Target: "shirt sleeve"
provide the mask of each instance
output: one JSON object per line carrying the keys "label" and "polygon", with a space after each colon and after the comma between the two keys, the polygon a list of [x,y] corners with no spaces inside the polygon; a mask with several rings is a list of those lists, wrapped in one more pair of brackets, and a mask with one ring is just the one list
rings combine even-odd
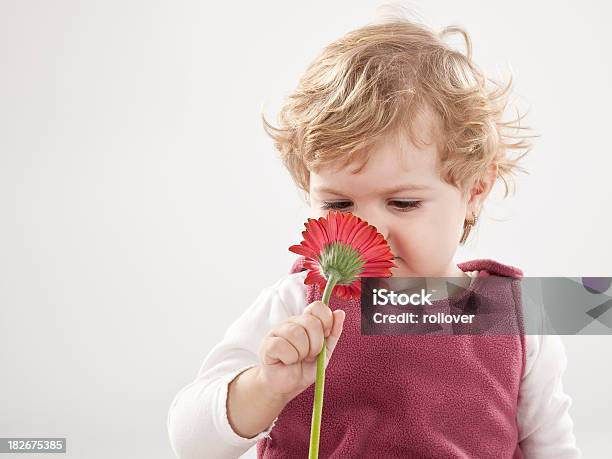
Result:
{"label": "shirt sleeve", "polygon": [[262,338],[272,328],[305,307],[305,298],[302,294],[300,283],[303,277],[298,274],[283,277],[275,284],[262,290],[250,307],[236,320],[227,329],[222,340],[213,347],[206,357],[194,381],[182,388],[174,398],[170,406],[167,419],[167,427],[172,447],[178,459],[229,458],[236,458],[242,455],[262,438],[268,436],[278,418],[274,420],[268,428],[251,438],[241,437],[233,430],[228,420],[226,406],[229,384],[238,375],[259,363],[258,353]]}
{"label": "shirt sleeve", "polygon": [[526,366],[519,392],[517,419],[520,447],[527,459],[572,459],[581,458],[582,454],[576,443],[576,439],[573,432],[573,422],[568,412],[573,400],[563,391],[562,376],[568,364],[563,343],[558,335],[526,335],[527,353]]}

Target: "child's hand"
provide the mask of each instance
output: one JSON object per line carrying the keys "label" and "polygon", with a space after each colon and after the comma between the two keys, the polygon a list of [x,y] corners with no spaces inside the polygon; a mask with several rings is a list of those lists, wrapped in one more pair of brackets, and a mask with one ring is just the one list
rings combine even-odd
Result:
{"label": "child's hand", "polygon": [[346,313],[342,310],[333,311],[321,301],[316,301],[307,306],[301,315],[292,316],[268,333],[262,340],[259,354],[261,359],[258,376],[263,386],[269,389],[271,396],[284,398],[289,401],[315,382],[316,375],[316,360],[323,346],[323,337],[326,337],[326,354],[325,365],[326,367],[341,334]]}

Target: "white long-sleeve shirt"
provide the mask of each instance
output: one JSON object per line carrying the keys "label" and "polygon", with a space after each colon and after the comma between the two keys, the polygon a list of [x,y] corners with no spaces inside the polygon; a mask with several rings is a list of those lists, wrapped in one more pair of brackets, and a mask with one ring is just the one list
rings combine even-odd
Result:
{"label": "white long-sleeve shirt", "polygon": [[[167,426],[172,448],[179,459],[238,458],[264,437],[269,435],[277,419],[266,430],[251,438],[244,438],[235,433],[228,421],[226,406],[229,383],[242,372],[260,363],[258,353],[262,339],[268,332],[291,316],[302,314],[306,306],[306,286],[304,282],[306,271],[284,276],[271,286],[264,288],[244,313],[230,325],[221,341],[217,343],[207,355],[195,380],[180,390],[172,402],[167,416]],[[582,457],[581,451],[577,448],[569,409],[573,400],[563,391],[562,379],[567,363],[564,345],[558,335],[526,335],[526,365],[520,386],[517,411],[517,420],[520,446],[527,459],[573,459]],[[468,273],[473,279],[477,274],[477,270]]]}

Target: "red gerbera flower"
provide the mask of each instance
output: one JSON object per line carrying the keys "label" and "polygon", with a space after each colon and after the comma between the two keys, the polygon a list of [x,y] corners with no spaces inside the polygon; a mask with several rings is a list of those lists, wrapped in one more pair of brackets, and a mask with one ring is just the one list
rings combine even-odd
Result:
{"label": "red gerbera flower", "polygon": [[[304,266],[309,270],[305,279],[305,284],[317,284],[323,289],[322,302],[328,306],[333,287],[337,287],[337,296],[343,298],[360,297],[361,292],[360,277],[391,277],[390,268],[397,267],[393,261],[393,256],[386,241],[376,228],[351,213],[333,210],[328,213],[327,218],[308,219],[305,224],[306,230],[302,232],[304,239],[300,244],[289,247],[290,251],[305,256]],[[326,338],[324,337],[323,347],[317,358],[317,366],[310,440],[309,459],[318,459],[318,453],[325,375]]]}
{"label": "red gerbera flower", "polygon": [[360,297],[360,277],[391,277],[390,268],[397,267],[393,261],[393,256],[386,241],[376,228],[351,213],[333,210],[329,212],[327,218],[308,219],[305,225],[306,230],[302,232],[304,239],[299,245],[292,245],[288,250],[305,257],[304,265],[309,271],[305,279],[304,284],[318,284],[323,290],[332,276],[336,279],[337,287],[335,291],[338,297],[343,298]]}

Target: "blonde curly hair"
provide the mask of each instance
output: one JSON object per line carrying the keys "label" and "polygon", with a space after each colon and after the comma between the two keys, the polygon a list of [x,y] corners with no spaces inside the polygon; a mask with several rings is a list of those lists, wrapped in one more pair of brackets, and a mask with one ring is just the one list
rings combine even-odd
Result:
{"label": "blonde curly hair", "polygon": [[[393,18],[386,21],[370,24],[349,32],[323,49],[306,71],[295,90],[285,100],[278,117],[279,127],[272,126],[261,114],[265,132],[274,140],[274,145],[297,186],[308,193],[309,189],[310,171],[332,165],[342,167],[354,162],[362,163],[360,169],[368,162],[370,148],[385,135],[409,132],[412,140],[418,143],[411,120],[427,111],[433,111],[436,120],[434,131],[439,154],[439,170],[441,179],[465,192],[482,178],[490,165],[495,165],[505,187],[505,198],[509,193],[509,179],[517,170],[528,172],[517,163],[531,150],[530,137],[539,137],[520,133],[528,128],[519,125],[524,115],[508,121],[502,121],[512,85],[512,75],[505,86],[489,78],[473,63],[471,41],[466,31],[460,26],[449,26],[437,33],[422,24],[403,18]],[[453,49],[443,41],[444,36],[458,32],[465,40],[466,54]],[[516,158],[509,157],[510,150],[525,150]]]}

